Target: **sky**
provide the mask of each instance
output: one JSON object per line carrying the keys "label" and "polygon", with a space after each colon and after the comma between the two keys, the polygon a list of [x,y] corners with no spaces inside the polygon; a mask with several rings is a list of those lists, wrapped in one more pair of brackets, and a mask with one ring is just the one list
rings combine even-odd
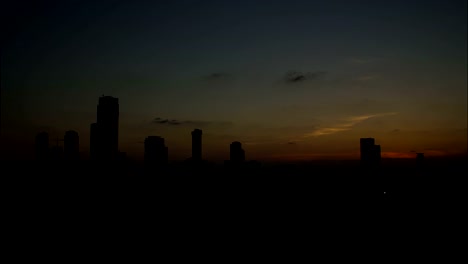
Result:
{"label": "sky", "polygon": [[467,153],[467,0],[325,1],[242,1],[71,1],[13,1],[2,8],[4,22],[1,62],[1,129],[2,157],[16,159],[32,156],[35,133],[49,131],[52,144],[64,144],[59,140],[67,130],[76,130],[80,136],[80,149],[84,158],[89,153],[89,125],[95,121],[98,98],[103,94],[120,98],[119,149],[134,159],[142,158],[144,137],[155,135],[165,137],[171,160],[185,159],[191,156],[191,131],[196,128],[203,129],[203,157],[210,160],[223,160],[229,158],[229,143],[240,140],[246,153],[246,159],[271,160],[344,159],[358,158],[360,137],[373,137],[381,147],[383,157],[414,157],[416,152],[425,152],[427,157]]}

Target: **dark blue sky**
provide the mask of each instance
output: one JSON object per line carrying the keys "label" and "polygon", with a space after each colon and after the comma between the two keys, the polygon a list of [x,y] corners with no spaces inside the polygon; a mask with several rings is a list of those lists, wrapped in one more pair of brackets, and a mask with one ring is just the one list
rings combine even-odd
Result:
{"label": "dark blue sky", "polygon": [[[169,127],[151,123],[155,117],[193,121],[201,126],[211,141],[205,141],[212,153],[223,153],[232,139],[243,141],[257,157],[267,157],[273,150],[310,155],[327,155],[331,153],[355,153],[356,147],[353,141],[368,132],[394,146],[389,152],[404,152],[414,148],[430,148],[440,152],[463,151],[454,147],[459,144],[466,127],[467,17],[467,1],[312,1],[42,1],[48,4],[15,1],[9,8],[2,8],[8,21],[1,57],[2,91],[2,121],[6,128],[3,138],[29,137],[42,128],[60,135],[69,128],[80,132],[83,150],[87,148],[88,125],[94,121],[97,98],[102,94],[119,97],[121,104],[121,150],[137,153],[141,151],[141,142],[145,136],[154,134],[166,137],[175,157],[189,155],[189,126]],[[330,141],[340,143],[341,148],[331,150],[326,147]],[[455,138],[454,142],[436,142],[441,136]],[[431,131],[434,136],[420,137],[423,131]],[[290,151],[288,142],[295,142],[295,149]],[[396,139],[389,131],[401,131]]]}

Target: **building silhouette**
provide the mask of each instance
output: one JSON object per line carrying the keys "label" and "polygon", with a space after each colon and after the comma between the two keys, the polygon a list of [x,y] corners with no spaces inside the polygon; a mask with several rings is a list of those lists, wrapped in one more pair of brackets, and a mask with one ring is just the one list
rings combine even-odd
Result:
{"label": "building silhouette", "polygon": [[198,129],[194,129],[191,133],[192,139],[192,160],[198,162],[202,160],[202,130]]}
{"label": "building silhouette", "polygon": [[375,139],[373,138],[361,138],[360,141],[360,160],[362,165],[365,166],[376,166],[380,164],[381,156],[381,146],[379,145],[375,145]]}
{"label": "building silhouette", "polygon": [[110,96],[100,96],[97,108],[97,122],[92,124],[90,128],[90,156],[96,160],[116,160],[119,153],[118,144],[119,112],[119,103],[117,98]]}
{"label": "building silhouette", "polygon": [[165,165],[168,163],[168,149],[165,145],[164,138],[157,136],[148,136],[144,142],[144,160],[145,166],[149,168],[154,167]]}
{"label": "building silhouette", "polygon": [[72,130],[68,131],[66,131],[64,138],[64,158],[67,160],[78,160],[79,158],[79,136],[77,132]]}
{"label": "building silhouette", "polygon": [[36,135],[35,142],[35,154],[36,160],[47,160],[49,157],[49,134],[46,132],[41,132]]}
{"label": "building silhouette", "polygon": [[236,141],[230,144],[230,163],[233,164],[237,163],[241,163],[245,161],[245,152],[242,148],[242,144],[240,142]]}

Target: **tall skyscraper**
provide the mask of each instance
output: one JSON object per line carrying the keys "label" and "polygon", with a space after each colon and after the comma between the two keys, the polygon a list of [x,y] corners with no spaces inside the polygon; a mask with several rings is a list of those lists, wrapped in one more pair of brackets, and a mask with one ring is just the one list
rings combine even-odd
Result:
{"label": "tall skyscraper", "polygon": [[91,156],[99,160],[117,160],[119,150],[118,147],[119,114],[119,104],[118,99],[111,96],[100,96],[97,108],[97,122],[91,125],[90,148]]}
{"label": "tall skyscraper", "polygon": [[245,161],[245,152],[242,148],[242,144],[239,142],[235,141],[230,144],[230,162],[233,163],[240,163]]}
{"label": "tall skyscraper", "polygon": [[99,135],[99,140],[101,147],[100,151],[105,159],[116,159],[118,152],[118,142],[119,106],[118,99],[110,96],[103,96],[99,98],[99,103],[97,107],[97,120]]}
{"label": "tall skyscraper", "polygon": [[375,144],[375,139],[373,138],[361,138],[360,141],[360,158],[362,162],[366,162],[370,160],[371,160],[372,155],[373,147]]}
{"label": "tall skyscraper", "polygon": [[71,131],[66,131],[64,138],[64,156],[66,160],[78,160],[79,158],[79,136],[77,132],[75,131],[69,130]]}
{"label": "tall skyscraper", "polygon": [[202,130],[198,129],[196,129],[191,132],[192,138],[192,160],[195,161],[201,161],[202,159]]}
{"label": "tall skyscraper", "polygon": [[36,135],[35,142],[35,155],[37,160],[45,160],[49,158],[49,136],[47,132],[41,132]]}
{"label": "tall skyscraper", "polygon": [[164,138],[157,136],[148,136],[144,142],[144,158],[145,166],[149,167],[154,166],[159,166],[167,164],[168,160],[168,149],[165,145]]}
{"label": "tall skyscraper", "polygon": [[361,138],[360,141],[360,156],[361,164],[365,166],[374,166],[379,165],[381,157],[381,149],[380,145],[375,145],[375,139],[373,138]]}

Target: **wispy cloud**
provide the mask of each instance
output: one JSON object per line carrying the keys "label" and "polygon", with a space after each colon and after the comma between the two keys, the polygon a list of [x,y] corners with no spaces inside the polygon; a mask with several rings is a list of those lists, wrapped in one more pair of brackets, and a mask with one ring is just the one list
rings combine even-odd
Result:
{"label": "wispy cloud", "polygon": [[202,79],[209,81],[213,81],[230,80],[232,79],[232,75],[228,73],[224,72],[214,72],[210,74],[202,77],[204,78]]}
{"label": "wispy cloud", "polygon": [[321,136],[328,135],[344,131],[351,130],[354,126],[371,118],[381,117],[386,116],[398,114],[396,112],[392,112],[390,113],[385,113],[366,115],[348,117],[334,126],[319,128],[310,133],[306,133],[303,137],[316,137]]}
{"label": "wispy cloud", "polygon": [[314,137],[332,134],[344,131],[349,130],[352,128],[349,126],[341,126],[343,127],[339,127],[321,128],[317,129],[317,130],[310,133],[305,134],[304,136],[307,137]]}
{"label": "wispy cloud", "polygon": [[175,125],[179,125],[182,123],[179,121],[174,119],[170,120],[171,119],[165,119],[157,117],[158,118],[154,118],[152,121],[153,124],[160,124]]}
{"label": "wispy cloud", "polygon": [[306,81],[315,80],[322,78],[327,72],[323,71],[309,72],[291,71],[290,71],[286,73],[284,77],[284,81],[287,83],[297,83]]}

